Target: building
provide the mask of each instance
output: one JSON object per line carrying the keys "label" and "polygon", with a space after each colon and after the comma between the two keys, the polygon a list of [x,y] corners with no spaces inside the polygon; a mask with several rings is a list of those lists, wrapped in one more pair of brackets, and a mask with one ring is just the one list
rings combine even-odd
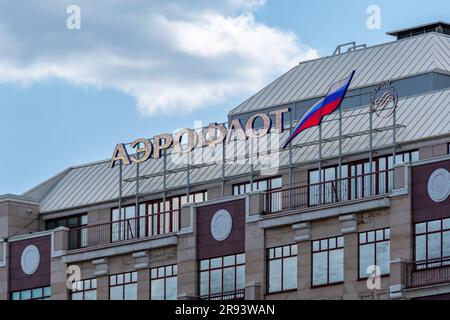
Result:
{"label": "building", "polygon": [[[352,45],[338,48],[334,55],[301,63],[231,111],[227,124],[201,131],[198,147],[189,152],[167,146],[168,136],[153,138],[154,157],[138,164],[107,160],[69,168],[23,194],[0,196],[0,299],[351,299],[450,299],[450,25],[443,21],[392,32],[395,41],[371,47]],[[340,111],[328,116],[320,126],[308,130],[287,149],[280,148],[274,141],[285,141],[293,124],[312,104],[325,95],[330,85],[348,75],[353,70],[357,71]],[[263,155],[243,135],[264,133],[268,123],[273,124],[265,136],[276,145]],[[175,161],[181,153],[190,161]]]}

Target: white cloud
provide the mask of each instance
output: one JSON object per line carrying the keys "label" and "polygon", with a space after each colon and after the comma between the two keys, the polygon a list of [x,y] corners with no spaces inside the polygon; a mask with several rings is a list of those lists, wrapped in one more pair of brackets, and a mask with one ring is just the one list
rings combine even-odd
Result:
{"label": "white cloud", "polygon": [[159,113],[186,112],[237,97],[246,96],[255,92],[276,76],[288,70],[300,61],[317,57],[317,52],[301,43],[294,33],[267,26],[255,20],[253,12],[265,4],[264,0],[182,1],[152,1],[136,0],[129,2],[119,0],[109,1],[78,1],[81,11],[81,30],[72,31],[65,28],[66,10],[71,1],[42,0],[34,4],[21,7],[17,2],[0,3],[0,82],[11,82],[27,84],[53,77],[59,78],[77,85],[91,85],[119,90],[136,98],[139,109],[145,115]]}

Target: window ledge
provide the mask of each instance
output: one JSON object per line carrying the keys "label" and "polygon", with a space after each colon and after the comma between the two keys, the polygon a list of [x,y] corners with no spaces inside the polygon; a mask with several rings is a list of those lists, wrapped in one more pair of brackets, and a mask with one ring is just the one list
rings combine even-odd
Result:
{"label": "window ledge", "polygon": [[263,296],[272,296],[281,294],[290,293],[298,291],[298,288],[294,288],[296,289],[291,289],[282,291],[270,292],[267,293]]}
{"label": "window ledge", "polygon": [[309,288],[313,289],[316,289],[328,287],[340,285],[344,284],[344,281],[340,281],[340,282],[331,283],[319,285],[314,285]]}

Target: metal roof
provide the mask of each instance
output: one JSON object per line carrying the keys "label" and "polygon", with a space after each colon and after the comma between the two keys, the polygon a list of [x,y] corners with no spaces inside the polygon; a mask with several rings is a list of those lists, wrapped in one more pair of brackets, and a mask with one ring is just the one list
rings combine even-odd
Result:
{"label": "metal roof", "polygon": [[[108,161],[104,161],[68,169],[66,173],[52,189],[41,203],[40,209],[42,213],[52,212],[110,201],[117,200],[119,195],[119,165],[112,169],[108,167]],[[396,140],[400,143],[410,142],[426,138],[450,134],[450,89],[446,89],[416,96],[400,99],[397,114],[397,123],[399,127]],[[367,132],[369,128],[369,106],[343,112],[343,133],[346,137],[343,142],[343,153],[348,154],[367,151],[369,144],[369,136]],[[301,145],[298,137],[293,143],[293,164],[299,164],[317,160],[318,156],[318,128],[313,128],[304,132],[301,136]],[[152,177],[141,181],[140,190],[142,194],[158,193],[164,190],[163,177],[155,175],[162,172],[165,164],[162,159],[148,161],[140,165],[140,174]],[[324,157],[338,157],[338,113],[334,113],[326,118],[322,126],[324,143],[322,144]],[[221,179],[222,165],[212,163],[191,168],[190,177],[190,184],[203,184]],[[375,131],[373,141],[375,148],[388,147],[392,142],[392,119],[373,116],[373,126]],[[167,164],[167,190],[186,187],[187,177],[186,166],[182,164],[177,164],[170,160],[176,154],[169,154]],[[251,165],[247,164],[227,164],[225,168],[227,178],[251,173]],[[123,196],[134,196],[136,182],[128,182],[123,185]],[[282,150],[279,154],[280,168],[289,165],[289,150]],[[123,179],[131,179],[135,177],[135,165],[123,167]],[[198,163],[202,156],[202,149],[196,149],[192,156]],[[412,64],[418,64],[417,59],[427,66],[430,62],[428,59],[411,58]],[[421,41],[429,41],[448,40],[440,37],[425,37]],[[444,56],[434,57],[431,65],[437,62],[446,63]],[[281,142],[286,139],[289,132],[284,131]],[[411,42],[402,42],[402,46],[413,46]],[[429,52],[424,51],[423,55],[427,56]],[[237,152],[242,152],[245,145]],[[258,164],[254,170],[260,169]],[[406,65],[401,69],[408,69]],[[214,151],[219,152],[222,147]],[[363,75],[359,81],[363,81]]]}
{"label": "metal roof", "polygon": [[324,96],[331,84],[345,77],[353,70],[357,71],[349,90],[378,84],[383,81],[400,79],[437,70],[450,72],[450,37],[436,32],[383,44],[342,54],[304,62],[301,63],[280,77],[231,111],[228,116],[233,116],[294,102]]}
{"label": "metal roof", "polygon": [[386,33],[387,35],[396,36],[401,33],[407,32],[408,31],[412,31],[420,29],[424,29],[433,27],[442,26],[446,27],[450,27],[450,23],[443,21],[439,20],[439,21],[432,22],[418,25],[412,27],[408,27],[392,31],[390,31]]}

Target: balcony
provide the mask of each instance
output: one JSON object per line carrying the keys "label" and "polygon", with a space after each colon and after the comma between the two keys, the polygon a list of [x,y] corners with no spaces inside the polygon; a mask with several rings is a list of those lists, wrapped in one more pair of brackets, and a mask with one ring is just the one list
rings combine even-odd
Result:
{"label": "balcony", "polygon": [[202,300],[243,300],[245,297],[245,291],[246,290],[242,289],[240,290],[232,291],[213,294],[200,296],[199,299]]}
{"label": "balcony", "polygon": [[440,259],[435,259],[423,261],[406,263],[406,283],[405,285],[407,289],[414,288],[419,288],[429,286],[442,284],[446,283],[450,283],[450,258],[438,258]]}
{"label": "balcony", "polygon": [[171,234],[179,231],[180,225],[180,218],[181,210],[173,210],[159,213],[103,223],[82,226],[69,229],[69,250],[119,243],[130,240],[154,237],[167,234]]}
{"label": "balcony", "polygon": [[317,207],[319,206],[347,202],[359,199],[388,194],[392,192],[393,186],[393,169],[358,175],[311,184],[296,187],[270,191],[266,192],[265,197],[265,214],[271,214],[283,212]]}

